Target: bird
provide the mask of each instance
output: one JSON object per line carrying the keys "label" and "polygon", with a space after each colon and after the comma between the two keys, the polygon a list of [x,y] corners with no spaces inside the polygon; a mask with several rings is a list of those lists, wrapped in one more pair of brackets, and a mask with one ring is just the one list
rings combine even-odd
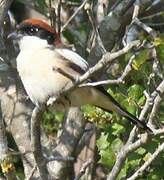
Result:
{"label": "bird", "polygon": [[[55,28],[51,27],[48,23],[40,19],[31,18],[23,21],[17,25],[15,30],[7,36],[10,38],[17,41],[19,46],[20,51],[16,59],[17,66],[17,70],[26,91],[29,97],[34,104],[38,107],[47,102],[50,97],[55,97],[72,81],[71,77],[78,77],[84,74],[88,70],[89,66],[86,60],[78,54],[62,45],[62,40],[61,42],[60,36],[55,30]],[[141,121],[122,107],[103,87],[99,85],[100,86],[78,86],[64,95],[59,98],[52,106],[57,110],[69,109],[69,107],[80,106],[88,104],[98,107],[108,112],[115,112],[126,118],[135,125],[144,130],[151,132],[151,130],[144,121]],[[87,80],[90,82],[96,81],[92,79]],[[58,69],[62,70],[63,72],[56,70]]]}

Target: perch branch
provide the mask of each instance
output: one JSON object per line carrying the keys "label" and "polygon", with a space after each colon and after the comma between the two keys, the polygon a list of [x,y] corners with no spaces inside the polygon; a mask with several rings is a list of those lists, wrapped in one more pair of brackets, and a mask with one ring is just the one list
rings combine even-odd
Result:
{"label": "perch branch", "polygon": [[48,173],[45,161],[45,158],[43,157],[41,145],[41,139],[40,124],[42,117],[43,111],[41,110],[37,107],[35,107],[32,113],[31,120],[31,146],[36,162],[40,175],[40,176],[43,180],[48,179]]}
{"label": "perch branch", "polygon": [[[78,78],[76,80],[74,83],[68,83],[66,87],[61,91],[57,97],[52,97],[47,101],[48,105],[47,103],[48,106],[53,106],[53,105],[56,101],[58,99],[63,95],[69,91],[73,90],[75,87],[82,83],[86,80],[90,78],[93,74],[102,69],[107,65],[110,65],[113,61],[114,60],[122,55],[127,53],[128,51],[134,47],[139,45],[140,43],[140,41],[134,41],[129,44],[128,43],[125,47],[118,51],[113,53],[108,53],[110,52],[105,53],[101,60],[94,66],[88,70],[88,71]],[[61,71],[62,74],[66,76],[66,72]],[[52,103],[49,103],[50,102]]]}

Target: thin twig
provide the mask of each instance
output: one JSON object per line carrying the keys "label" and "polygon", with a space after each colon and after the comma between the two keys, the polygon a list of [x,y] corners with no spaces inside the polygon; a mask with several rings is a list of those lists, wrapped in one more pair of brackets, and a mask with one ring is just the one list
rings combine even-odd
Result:
{"label": "thin twig", "polygon": [[139,13],[139,10],[140,8],[138,0],[134,3],[134,8],[132,18],[133,19],[137,17],[138,17]]}
{"label": "thin twig", "polygon": [[68,156],[69,157],[58,156],[54,156],[56,157],[53,156],[51,157],[46,157],[46,163],[49,163],[51,161],[74,161],[74,157]]}
{"label": "thin twig", "polygon": [[158,111],[159,111],[159,108],[162,101],[162,99],[161,95],[157,95],[157,96],[154,100],[153,107],[149,118],[149,122],[148,122],[151,127],[155,126],[154,125],[154,121]]}
{"label": "thin twig", "polygon": [[150,165],[159,154],[163,151],[164,151],[164,143],[162,143],[162,144],[158,146],[158,147],[148,160],[130,177],[126,179],[129,180],[134,180],[140,176],[146,169],[149,165],[150,167]]}
{"label": "thin twig", "polygon": [[159,17],[164,15],[164,11],[160,11],[162,12],[157,12],[154,14],[153,14],[139,18],[141,19],[139,20],[143,20],[152,19],[155,17],[159,16]]}
{"label": "thin twig", "polygon": [[50,22],[52,27],[55,27],[56,21],[56,15],[55,10],[52,6],[52,2],[53,1],[49,0],[49,8],[50,18]]}
{"label": "thin twig", "polygon": [[61,0],[58,0],[57,13],[57,22],[58,26],[56,27],[58,27],[58,31],[57,31],[59,35],[61,31]]}
{"label": "thin twig", "polygon": [[95,82],[87,83],[79,85],[79,87],[95,86],[104,85],[119,84],[126,82],[124,81],[126,77],[132,69],[132,68],[131,66],[133,61],[135,57],[135,55],[133,55],[130,59],[124,70],[122,74],[119,78],[112,80],[107,80]]}
{"label": "thin twig", "polygon": [[94,30],[97,40],[98,43],[102,49],[102,52],[103,54],[107,52],[104,46],[100,36],[99,32],[95,23],[95,21],[93,17],[93,14],[90,8],[86,9],[88,16]]}
{"label": "thin twig", "polygon": [[153,130],[152,128],[154,135],[159,135],[164,134],[164,128],[160,128],[162,129],[155,129]]}
{"label": "thin twig", "polygon": [[73,179],[76,180],[80,180],[81,177],[85,174],[86,170],[93,162],[93,160],[92,159],[88,159],[82,166],[78,175],[76,175],[78,176]]}
{"label": "thin twig", "polygon": [[10,148],[10,153],[8,153],[12,156],[24,156],[29,153],[32,153],[32,151],[27,151],[23,153],[21,152],[11,151],[11,150]]}
{"label": "thin twig", "polygon": [[138,46],[140,43],[140,41],[135,41],[131,42],[132,43],[126,45],[125,47],[118,51],[113,53],[108,53],[110,52],[105,53],[100,61],[86,72],[84,75],[80,76],[78,80],[77,81],[79,84],[83,82],[87,79],[92,75],[98,71],[104,68],[104,67],[108,65],[109,66],[113,61],[114,60],[122,55],[127,53],[128,51],[129,53],[129,50],[136,46]]}
{"label": "thin twig", "polygon": [[133,22],[140,27],[145,31],[151,36],[153,37],[151,38],[155,38],[156,37],[156,33],[152,28],[148,26],[144,23],[141,22],[138,18],[134,18]]}
{"label": "thin twig", "polygon": [[61,29],[61,32],[63,32],[63,31],[74,18],[78,13],[84,6],[88,0],[84,0],[83,2],[76,10],[73,14],[63,26]]}
{"label": "thin twig", "polygon": [[37,169],[37,165],[35,164],[30,174],[27,178],[27,180],[31,180],[32,179],[34,174]]}

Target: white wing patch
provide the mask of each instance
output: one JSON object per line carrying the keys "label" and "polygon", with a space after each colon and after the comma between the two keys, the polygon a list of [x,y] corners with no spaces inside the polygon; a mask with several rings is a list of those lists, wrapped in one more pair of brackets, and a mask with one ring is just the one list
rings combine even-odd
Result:
{"label": "white wing patch", "polygon": [[70,60],[70,61],[78,66],[85,71],[87,70],[89,66],[87,62],[79,55],[71,50],[67,49],[55,49],[55,51],[65,58],[65,59]]}

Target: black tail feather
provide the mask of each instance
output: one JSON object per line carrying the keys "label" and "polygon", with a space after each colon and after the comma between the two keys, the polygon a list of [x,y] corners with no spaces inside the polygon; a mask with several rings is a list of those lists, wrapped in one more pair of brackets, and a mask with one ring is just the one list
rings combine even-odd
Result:
{"label": "black tail feather", "polygon": [[147,125],[145,122],[138,119],[134,116],[128,112],[126,110],[127,116],[125,116],[126,118],[138,127],[149,132],[150,133],[152,133],[152,131]]}
{"label": "black tail feather", "polygon": [[[142,129],[148,131],[146,132],[152,133],[152,131],[147,125],[144,121],[141,121],[138,119],[133,115],[120,106],[120,104],[109,94],[108,94],[102,86],[97,86],[96,88],[102,92],[102,93],[108,97],[111,102],[114,102],[112,103],[116,106],[114,107],[117,107],[117,112],[125,117],[131,122],[138,127]],[[111,112],[106,108],[101,108],[104,109],[106,111],[107,111]]]}

